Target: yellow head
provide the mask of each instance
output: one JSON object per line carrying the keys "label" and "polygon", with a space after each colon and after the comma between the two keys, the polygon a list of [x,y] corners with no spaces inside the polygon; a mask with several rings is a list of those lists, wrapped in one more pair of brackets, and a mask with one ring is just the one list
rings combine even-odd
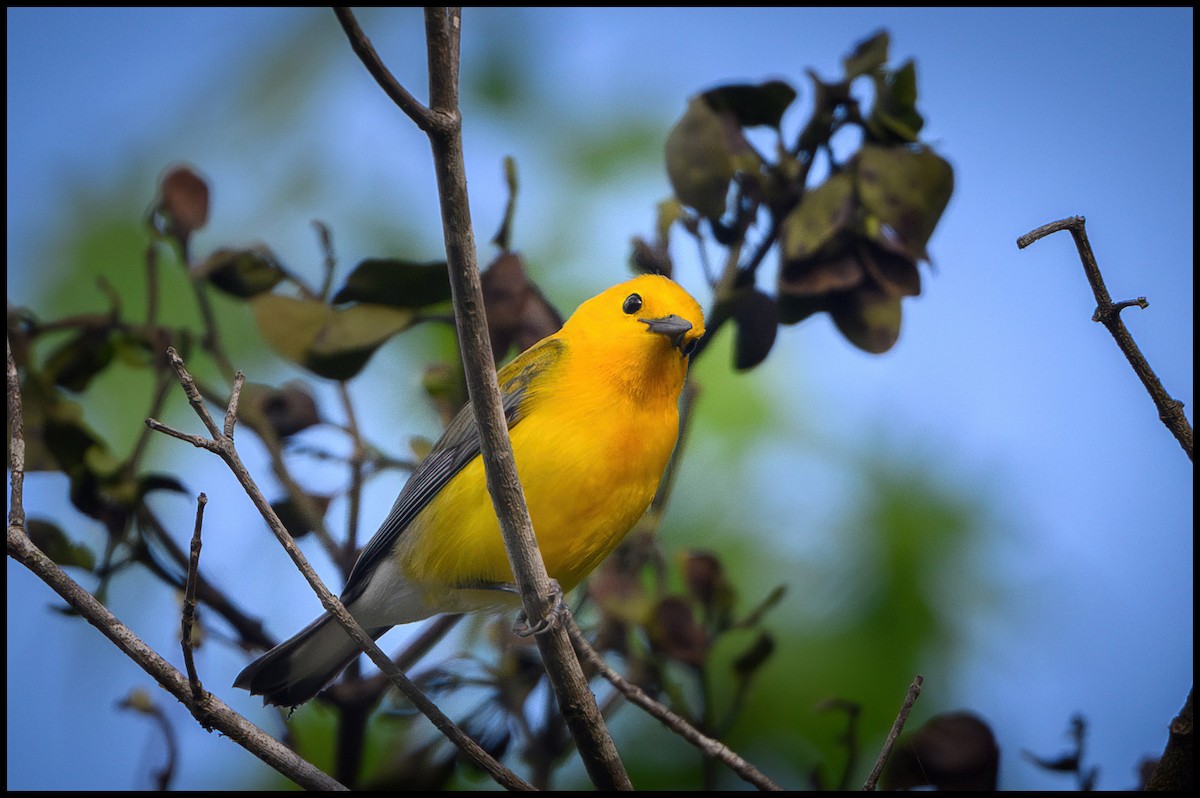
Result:
{"label": "yellow head", "polygon": [[687,372],[688,357],[705,331],[702,308],[682,287],[661,275],[643,275],[614,286],[581,304],[556,335],[567,343],[573,352],[587,352],[587,358],[596,370],[596,376],[628,387],[634,396],[665,393],[677,396]]}

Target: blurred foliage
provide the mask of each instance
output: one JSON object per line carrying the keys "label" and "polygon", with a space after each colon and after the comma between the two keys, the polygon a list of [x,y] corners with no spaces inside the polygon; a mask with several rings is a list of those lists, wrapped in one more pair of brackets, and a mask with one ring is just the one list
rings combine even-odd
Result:
{"label": "blurred foliage", "polygon": [[[752,287],[754,268],[737,260],[713,287],[711,356],[697,358],[698,397],[687,446],[719,460],[694,469],[708,484],[680,484],[671,505],[657,509],[593,583],[583,610],[605,648],[636,679],[790,787],[836,784],[844,771],[867,769],[913,674],[948,656],[955,642],[931,588],[954,563],[934,555],[977,535],[979,508],[938,483],[936,473],[898,458],[862,458],[859,495],[842,520],[854,577],[842,586],[846,610],[818,623],[806,612],[805,564],[772,542],[805,529],[764,529],[754,507],[737,503],[737,520],[695,512],[725,489],[720,474],[755,474],[757,448],[773,438],[781,400],[760,383],[732,374],[765,362],[780,324],[829,310],[853,343],[873,352],[889,348],[899,330],[899,297],[917,293],[916,265],[949,195],[949,166],[916,142],[921,123],[912,63],[888,69],[886,34],[870,38],[847,58],[844,79],[825,83],[812,74],[816,122],[771,157],[755,152],[742,128],[763,125],[778,129],[798,92],[783,82],[719,87],[693,98],[675,129],[656,119],[573,119],[539,95],[519,34],[519,16],[480,12],[481,53],[464,47],[464,96],[473,125],[501,126],[505,135],[532,137],[553,171],[569,175],[575,189],[519,235],[505,222],[500,252],[485,275],[496,356],[522,347],[561,320],[553,300],[572,275],[550,259],[589,264],[583,241],[553,231],[573,230],[591,202],[626,174],[661,166],[662,142],[677,200],[661,205],[657,239],[641,243],[642,265],[670,271],[669,234],[677,226],[696,239],[705,224],[722,246],[737,250],[761,207],[771,214],[782,259],[778,300]],[[198,202],[197,170],[164,172],[162,197],[147,210],[156,152],[120,171],[121,184],[79,189],[42,257],[55,273],[29,307],[53,309],[54,320],[87,313],[86,325],[49,330],[38,312],[9,309],[9,326],[23,374],[31,462],[72,476],[70,501],[108,530],[107,550],[93,553],[53,524],[38,525],[39,538],[61,563],[112,575],[121,548],[130,562],[153,567],[171,543],[162,528],[190,528],[190,518],[156,525],[143,504],[146,491],[180,488],[140,461],[144,415],[182,404],[173,385],[159,403],[164,343],[175,344],[217,401],[227,392],[230,363],[255,377],[243,397],[243,421],[277,454],[297,432],[328,421],[318,393],[280,381],[301,369],[325,379],[370,378],[374,354],[397,334],[412,351],[388,350],[387,358],[429,365],[422,385],[443,419],[462,402],[461,375],[446,328],[435,229],[405,229],[407,215],[366,195],[352,201],[338,239],[373,255],[344,266],[317,242],[209,243],[214,226],[230,239],[218,182],[212,204]],[[566,750],[525,647],[479,623],[463,657],[422,668],[427,686],[461,686],[469,673],[478,705],[451,700],[496,749],[528,762],[536,750],[557,766]],[[233,91],[234,110],[223,118],[245,139],[266,138],[274,148],[281,128],[301,130],[317,111],[321,76],[347,55],[328,15],[311,16],[262,53]],[[482,787],[442,740],[396,707],[371,716],[361,785]],[[634,709],[619,709],[616,742],[639,789],[740,785]],[[313,163],[256,181],[248,230],[274,216],[295,216],[298,201],[341,194],[336,166]],[[336,706],[314,701],[294,715],[288,728],[302,755],[329,769],[340,716]],[[815,190],[803,185],[813,158],[825,153],[834,126],[861,125],[864,147]],[[288,495],[277,499],[301,532],[320,526],[331,497],[308,495],[318,520]],[[822,709],[833,696],[861,709],[854,746],[844,738],[846,718]],[[876,104],[864,115],[848,92],[855,79],[872,82]],[[147,320],[147,276],[158,280],[158,320]],[[368,444],[377,455],[397,442],[367,428]],[[404,198],[413,208],[435,204],[418,185]],[[688,546],[662,551],[647,542],[660,523],[659,540]],[[212,129],[186,116],[179,135]],[[502,196],[475,196],[501,216]],[[543,254],[527,264],[508,243]],[[732,320],[736,335],[717,335],[721,320]],[[616,267],[601,272],[605,284],[623,278]],[[280,368],[266,342],[296,368]],[[282,250],[311,252],[301,265]],[[585,787],[582,775],[554,787]]]}
{"label": "blurred foliage", "polygon": [[[777,324],[794,324],[820,312],[828,312],[843,335],[858,348],[876,354],[890,350],[900,335],[902,297],[920,294],[919,261],[928,260],[926,246],[953,192],[952,166],[917,138],[924,121],[918,110],[914,62],[888,68],[889,35],[882,31],[861,42],[844,61],[844,77],[828,82],[809,70],[814,98],[811,116],[790,144],[784,132],[784,116],[800,92],[782,80],[718,86],[694,96],[667,137],[665,148],[666,169],[677,201],[688,211],[673,211],[664,225],[664,205],[659,205],[659,232],[654,244],[634,239],[635,266],[670,275],[669,227],[674,220],[702,244],[700,232],[705,223],[714,241],[727,250],[725,270],[715,286],[715,306],[707,327],[714,332],[731,319],[739,335],[733,363],[738,370],[753,368],[765,359],[775,340]],[[776,282],[778,297],[772,297],[755,287],[757,270],[777,243],[781,265]],[[850,129],[859,131],[861,148],[843,163],[835,159],[831,143]],[[750,141],[750,128],[770,127],[775,137],[774,153],[764,154]],[[828,177],[818,186],[808,186],[811,169],[822,155],[828,163]],[[869,80],[873,104],[866,114],[852,88]],[[756,242],[752,230],[761,224],[766,230]]]}

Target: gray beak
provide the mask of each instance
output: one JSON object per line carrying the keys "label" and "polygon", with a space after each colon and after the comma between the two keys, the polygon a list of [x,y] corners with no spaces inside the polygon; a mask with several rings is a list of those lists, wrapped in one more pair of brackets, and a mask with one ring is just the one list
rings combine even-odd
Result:
{"label": "gray beak", "polygon": [[683,352],[685,344],[685,334],[694,327],[691,323],[677,315],[673,314],[662,318],[653,319],[639,318],[638,321],[646,324],[651,332],[667,336],[673,345],[686,355],[691,351]]}

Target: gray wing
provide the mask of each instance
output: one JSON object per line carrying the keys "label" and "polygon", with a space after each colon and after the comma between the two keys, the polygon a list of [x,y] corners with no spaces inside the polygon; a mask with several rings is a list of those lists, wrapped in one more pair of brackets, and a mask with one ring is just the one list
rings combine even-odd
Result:
{"label": "gray wing", "polygon": [[[364,548],[351,572],[341,596],[342,603],[350,603],[364,591],[378,565],[388,557],[396,541],[412,521],[452,478],[481,452],[480,434],[474,420],[472,409],[468,403],[457,413],[429,454],[416,469],[401,491],[383,524]],[[503,410],[510,430],[522,419],[520,409],[532,378],[557,361],[565,346],[557,339],[546,339],[523,353],[500,372],[500,382]]]}

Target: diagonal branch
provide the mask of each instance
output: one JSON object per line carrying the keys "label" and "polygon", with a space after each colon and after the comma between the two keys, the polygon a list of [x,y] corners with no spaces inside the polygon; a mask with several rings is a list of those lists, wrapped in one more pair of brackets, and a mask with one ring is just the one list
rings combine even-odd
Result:
{"label": "diagonal branch", "polygon": [[[194,381],[174,348],[168,348],[167,357],[177,373],[192,406],[214,437],[207,439],[174,430],[153,419],[145,420],[148,426],[218,454],[225,462],[304,577],[318,596],[323,606],[402,693],[449,739],[498,783],[510,789],[533,789],[528,784],[498,762],[447,717],[382,651],[357,621],[323,583],[282,523],[241,461],[232,437],[226,436],[210,417]],[[234,425],[231,416],[237,405],[237,394],[242,381],[237,379],[226,417],[226,429],[232,431]]]}
{"label": "diagonal branch", "polygon": [[709,737],[698,730],[686,720],[650,696],[638,686],[628,681],[610,667],[587,640],[572,618],[568,617],[566,622],[571,639],[580,656],[632,703],[638,706],[697,748],[707,757],[721,761],[745,780],[764,791],[781,791],[780,786],[718,740]]}
{"label": "diagonal branch", "polygon": [[1135,304],[1143,309],[1149,305],[1144,297],[1116,303],[1112,302],[1086,234],[1084,217],[1076,216],[1046,224],[1018,238],[1017,244],[1022,250],[1034,242],[1055,232],[1066,230],[1071,233],[1097,302],[1093,320],[1104,324],[1146,388],[1155,404],[1162,421],[1179,442],[1189,459],[1193,459],[1193,430],[1184,413],[1182,402],[1174,399],[1169,395],[1137,346],[1121,318],[1120,311]]}
{"label": "diagonal branch", "polygon": [[23,502],[24,450],[22,407],[19,380],[10,347],[6,341],[7,365],[7,392],[11,433],[10,446],[11,489],[7,533],[7,555],[21,563],[41,579],[188,709],[204,727],[219,731],[279,772],[286,775],[302,787],[317,790],[345,790],[343,786],[247,720],[214,696],[202,690],[194,694],[189,680],[123,624],[101,603],[73,580],[32,543],[25,531]]}

